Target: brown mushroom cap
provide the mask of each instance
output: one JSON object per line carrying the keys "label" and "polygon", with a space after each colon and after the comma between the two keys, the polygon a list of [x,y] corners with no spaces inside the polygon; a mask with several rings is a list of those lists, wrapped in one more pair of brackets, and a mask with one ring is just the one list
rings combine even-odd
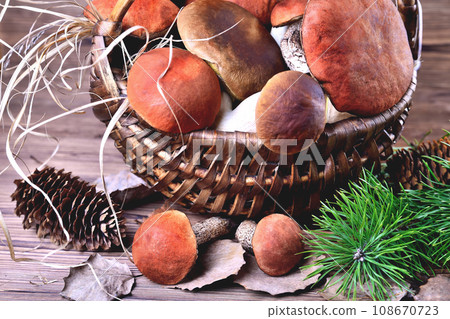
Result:
{"label": "brown mushroom cap", "polygon": [[[145,27],[149,33],[151,39],[163,35],[168,29],[176,17],[179,10],[177,6],[168,0],[135,0],[124,17],[122,23],[123,30],[139,25]],[[107,19],[110,15],[117,1],[118,0],[93,0],[92,2],[94,6],[100,14],[103,19]],[[92,8],[88,5],[83,12],[85,16],[92,21],[96,22],[95,17],[91,14]],[[146,34],[143,29],[139,29],[131,33],[138,37],[145,38]]]}
{"label": "brown mushroom cap", "polygon": [[304,14],[307,2],[307,0],[282,0],[276,4],[273,8],[271,14],[271,22],[272,26],[277,27],[286,25],[291,23],[297,20]]}
{"label": "brown mushroom cap", "polygon": [[[317,139],[324,130],[326,119],[326,100],[322,89],[318,83],[309,76],[297,71],[286,71],[278,74],[271,78],[263,89],[257,103],[255,115],[257,135],[263,142],[266,147],[277,153],[286,153],[291,154],[299,152],[310,145],[304,145],[306,140],[311,140],[310,144]],[[281,146],[284,141],[286,146]]]}
{"label": "brown mushroom cap", "polygon": [[258,265],[262,271],[271,276],[280,276],[287,273],[300,262],[303,257],[301,253],[304,249],[304,244],[300,233],[301,229],[295,221],[286,215],[278,214],[272,214],[263,218],[257,225],[252,241],[253,251]]}
{"label": "brown mushroom cap", "polygon": [[132,251],[135,264],[142,274],[154,282],[161,284],[175,284],[182,280],[189,272],[195,263],[197,256],[197,245],[195,236],[190,223],[188,219],[184,213],[174,210],[170,210],[165,212],[156,214],[148,218],[138,229],[134,237]]}
{"label": "brown mushroom cap", "polygon": [[[279,47],[270,34],[258,20],[246,10],[231,2],[212,0],[197,0],[184,8],[180,13],[177,23],[179,32],[187,49],[208,62],[218,74],[231,94],[238,99],[242,100],[254,93],[258,92],[273,75],[285,69],[284,62]],[[188,41],[191,40],[212,38],[206,41]]]}
{"label": "brown mushroom cap", "polygon": [[160,83],[165,96],[169,102],[170,108],[158,90],[156,82],[166,69],[169,63],[170,48],[158,48],[150,51],[140,56],[130,70],[127,87],[128,98],[133,109],[149,124],[156,129],[171,133],[180,133],[180,123],[182,133],[203,129],[213,124],[214,120],[220,109],[221,101],[221,94],[219,81],[213,70],[201,59],[185,50],[174,48],[170,67],[166,74],[161,78]]}
{"label": "brown mushroom cap", "polygon": [[337,110],[364,116],[375,115],[388,109],[398,102],[405,93],[411,81],[413,73],[413,60],[408,41],[407,34],[400,16],[395,6],[391,0],[343,0],[339,1],[319,0],[309,0],[302,24],[302,40],[307,62],[313,75],[322,85],[328,93],[333,104]]}
{"label": "brown mushroom cap", "polygon": [[[224,0],[226,1],[234,3],[245,9],[257,18],[262,24],[267,25],[270,23],[270,17],[272,9],[278,0]],[[187,5],[198,0],[187,0],[185,5]],[[221,0],[214,0],[217,1],[223,1]]]}

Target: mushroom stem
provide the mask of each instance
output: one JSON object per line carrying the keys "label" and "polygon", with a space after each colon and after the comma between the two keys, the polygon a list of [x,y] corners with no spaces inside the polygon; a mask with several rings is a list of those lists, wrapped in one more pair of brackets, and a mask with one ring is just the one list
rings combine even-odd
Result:
{"label": "mushroom stem", "polygon": [[230,219],[228,219],[217,217],[212,217],[207,219],[192,226],[192,229],[196,237],[197,245],[200,245],[230,233],[233,228],[233,224]]}
{"label": "mushroom stem", "polygon": [[238,227],[236,231],[235,236],[236,240],[241,244],[245,251],[249,253],[253,254],[252,241],[253,236],[257,225],[255,221],[251,220],[244,220]]}
{"label": "mushroom stem", "polygon": [[306,60],[305,54],[301,43],[300,34],[302,19],[298,21],[294,22],[287,26],[287,29],[283,38],[280,43],[280,48],[284,59],[287,65],[291,70],[298,71],[305,73],[310,73],[310,70]]}

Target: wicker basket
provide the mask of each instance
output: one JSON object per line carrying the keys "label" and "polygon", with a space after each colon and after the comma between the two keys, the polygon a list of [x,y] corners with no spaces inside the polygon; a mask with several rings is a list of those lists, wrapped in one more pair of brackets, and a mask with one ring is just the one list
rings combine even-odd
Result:
{"label": "wicker basket", "polygon": [[[171,200],[179,203],[195,212],[218,213],[244,217],[259,217],[275,211],[286,211],[298,220],[305,218],[320,205],[320,200],[330,195],[338,187],[359,176],[363,166],[379,168],[382,161],[392,154],[392,145],[400,135],[411,105],[412,95],[416,86],[417,71],[420,65],[422,20],[420,1],[407,9],[411,19],[407,26],[408,35],[415,62],[415,70],[410,86],[400,102],[381,114],[372,117],[352,118],[328,125],[316,144],[326,165],[320,165],[315,161],[308,161],[299,166],[295,155],[284,159],[262,146],[254,155],[254,145],[258,144],[256,133],[224,132],[205,130],[182,135],[164,135],[147,125],[129,108],[116,124],[111,134],[117,148],[122,154],[134,173],[146,180],[148,184]],[[111,58],[99,60],[92,70],[91,88],[93,101],[126,95],[126,83],[123,79],[120,68],[115,67],[115,60]],[[100,21],[94,31],[92,53],[95,61],[105,48],[105,42],[120,33],[120,23]],[[93,111],[99,120],[107,124],[124,100],[119,100],[96,107]],[[133,1],[119,0],[108,21],[120,21]],[[200,147],[194,150],[194,140],[202,142]]]}

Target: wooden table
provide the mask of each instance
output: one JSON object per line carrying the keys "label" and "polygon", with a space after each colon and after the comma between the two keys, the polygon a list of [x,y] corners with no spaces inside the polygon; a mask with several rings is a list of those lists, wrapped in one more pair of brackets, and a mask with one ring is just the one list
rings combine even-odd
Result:
{"label": "wooden table", "polygon": [[[413,100],[414,104],[404,131],[404,135],[408,140],[420,139],[427,131],[432,130],[431,134],[427,139],[443,136],[441,129],[450,129],[450,8],[447,0],[423,1],[424,17],[423,63],[419,75],[419,84]],[[60,148],[56,156],[50,161],[50,165],[70,171],[91,183],[99,176],[98,151],[104,128],[88,109],[85,115],[72,115],[46,125],[45,130],[48,134],[58,137]],[[11,260],[2,232],[0,234],[0,300],[61,300],[59,293],[63,286],[62,278],[68,275],[68,269],[55,269],[37,264],[17,263]],[[229,280],[222,281],[195,292],[164,288],[151,282],[140,275],[136,280],[136,285],[132,293],[126,300],[138,299],[155,300],[321,300],[320,296],[314,291],[304,293],[290,294],[274,297],[264,293],[248,291]],[[11,182],[18,177],[13,169],[9,168],[0,177],[0,207],[10,231],[18,257],[27,257],[39,259],[56,247],[46,239],[40,243],[32,230],[24,231],[20,219],[13,214],[15,203],[9,199],[16,186]],[[29,137],[20,155],[19,163],[25,171],[34,169],[51,154],[56,145],[53,140],[34,137]],[[11,44],[24,35],[33,18],[31,14],[10,10],[0,25],[0,37]],[[131,238],[138,226],[135,219],[140,219],[162,204],[161,197],[155,195],[151,202],[143,206],[126,212],[128,233]],[[125,168],[122,158],[110,141],[105,147],[105,174],[115,173]],[[49,257],[46,261],[66,265],[76,264],[87,259],[90,252],[60,251]],[[39,96],[34,106],[36,113],[48,118],[60,112],[47,96]],[[119,261],[128,264],[135,275],[139,275],[138,270],[119,251],[101,254],[111,258],[119,257]],[[6,119],[1,127],[0,144],[4,145],[10,122]],[[8,163],[5,153],[5,147],[0,146],[0,162],[2,170]],[[89,97],[85,94],[77,97],[72,105],[77,106],[88,102]],[[17,109],[17,103],[12,105],[12,109]]]}

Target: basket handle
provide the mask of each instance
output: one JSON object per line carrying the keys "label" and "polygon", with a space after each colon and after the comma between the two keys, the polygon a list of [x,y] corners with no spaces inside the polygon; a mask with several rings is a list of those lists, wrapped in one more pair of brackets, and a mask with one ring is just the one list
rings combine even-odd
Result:
{"label": "basket handle", "polygon": [[120,33],[121,23],[130,6],[134,3],[134,0],[118,0],[109,17],[108,21],[101,21],[97,23],[93,30],[93,45],[92,43],[93,50],[90,51],[93,53],[93,61],[97,61],[94,67],[95,72],[106,86],[106,90],[110,95],[112,97],[119,97],[120,93],[116,83],[107,58],[99,60],[98,59],[101,54],[105,49],[105,44],[112,39],[118,34]]}
{"label": "basket handle", "polygon": [[131,5],[133,4],[134,0],[118,0],[111,13],[109,19],[109,21],[116,22],[121,22]]}
{"label": "basket handle", "polygon": [[418,62],[419,64],[417,68],[417,70],[420,66],[421,56],[422,52],[423,30],[423,11],[421,3],[421,1],[417,0],[416,2],[417,8],[417,13],[416,28],[415,39],[414,44],[415,44],[413,53],[415,58]]}

